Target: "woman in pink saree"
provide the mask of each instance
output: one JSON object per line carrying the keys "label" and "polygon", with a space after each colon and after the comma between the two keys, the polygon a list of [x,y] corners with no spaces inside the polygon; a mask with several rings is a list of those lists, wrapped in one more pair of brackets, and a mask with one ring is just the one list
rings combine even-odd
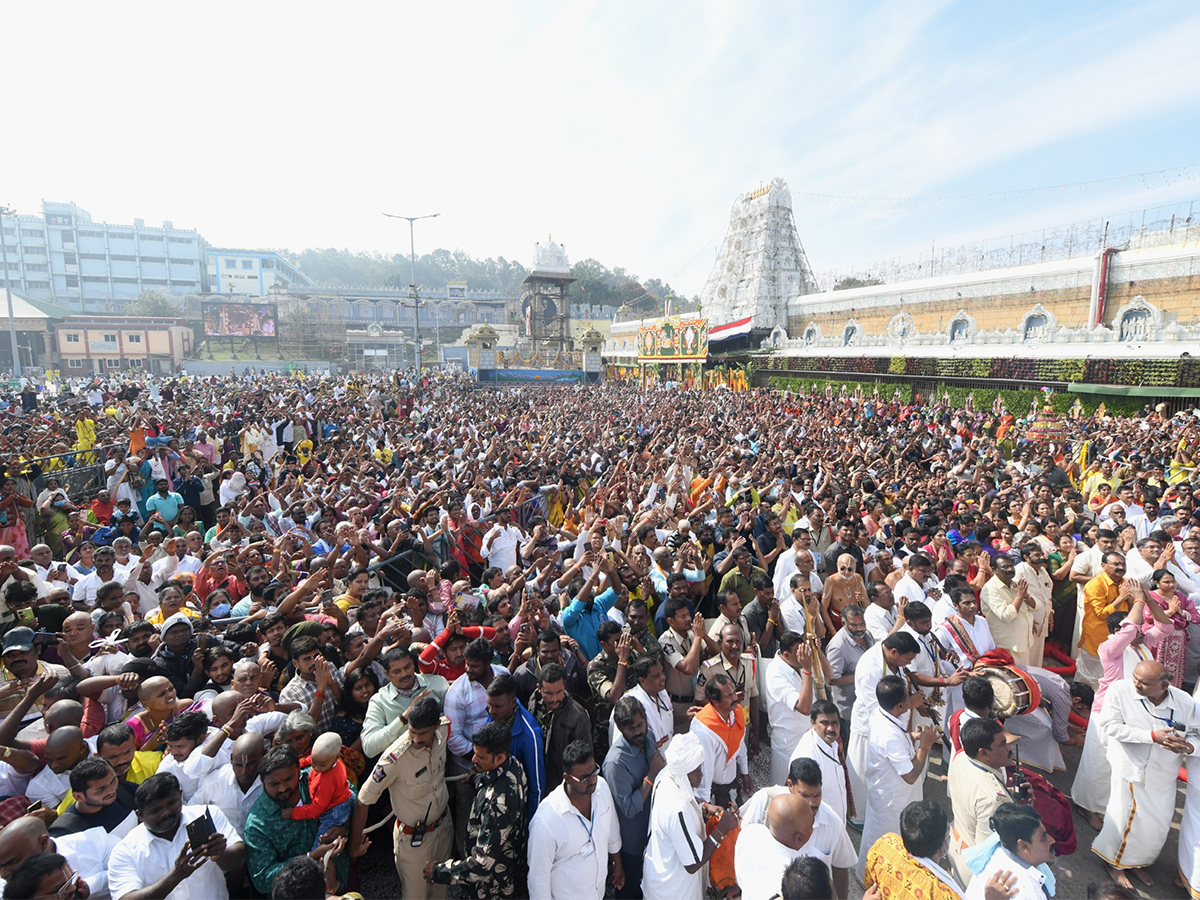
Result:
{"label": "woman in pink saree", "polygon": [[[1153,602],[1169,613],[1172,628],[1154,650],[1155,659],[1171,673],[1173,686],[1182,687],[1188,637],[1187,628],[1190,623],[1200,623],[1200,614],[1186,594],[1178,590],[1175,576],[1168,569],[1157,569],[1151,577],[1152,590],[1149,595],[1149,602]],[[1154,618],[1148,609],[1144,611],[1143,630],[1154,626]],[[1177,611],[1172,612],[1177,603]]]}

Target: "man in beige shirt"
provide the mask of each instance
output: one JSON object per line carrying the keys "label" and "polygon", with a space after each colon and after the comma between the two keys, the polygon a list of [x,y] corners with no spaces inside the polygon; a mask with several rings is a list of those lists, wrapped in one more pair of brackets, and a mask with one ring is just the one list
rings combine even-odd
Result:
{"label": "man in beige shirt", "polygon": [[1033,634],[1034,611],[1038,603],[1029,595],[1027,583],[1015,580],[1015,564],[1008,556],[1001,554],[993,563],[994,576],[986,582],[981,592],[982,609],[987,620],[997,647],[1004,649],[1011,653],[1017,666],[1024,667],[1030,665],[1029,657]]}
{"label": "man in beige shirt", "polygon": [[1045,642],[1049,629],[1049,620],[1053,587],[1053,582],[1048,570],[1045,551],[1037,543],[1030,541],[1021,547],[1022,562],[1015,567],[1015,580],[1025,584],[1029,595],[1036,603],[1033,613],[1032,635],[1028,664],[1034,666],[1042,666]]}
{"label": "man in beige shirt", "polygon": [[969,883],[971,876],[963,856],[965,850],[986,840],[993,834],[988,820],[999,805],[1016,800],[1007,789],[1004,767],[1011,763],[1009,736],[998,722],[992,719],[974,718],[964,722],[960,734],[963,750],[954,756],[949,767],[947,787],[953,810],[953,826],[950,843],[950,856],[956,874],[962,883]]}

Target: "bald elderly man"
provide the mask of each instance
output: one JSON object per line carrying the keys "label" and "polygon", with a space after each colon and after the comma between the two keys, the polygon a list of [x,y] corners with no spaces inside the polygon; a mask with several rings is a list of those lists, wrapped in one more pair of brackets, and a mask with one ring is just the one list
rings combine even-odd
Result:
{"label": "bald elderly man", "polygon": [[46,765],[30,781],[25,794],[33,801],[38,801],[48,808],[56,809],[70,791],[70,769],[91,754],[91,749],[85,740],[81,729],[74,725],[65,725],[54,730],[46,740],[44,752]]}
{"label": "bald elderly man", "polygon": [[1200,721],[1193,698],[1171,684],[1171,673],[1157,661],[1142,661],[1135,666],[1131,678],[1110,685],[1097,723],[1107,741],[1109,757],[1112,763],[1110,801],[1105,812],[1103,827],[1091,846],[1094,853],[1101,858],[1110,877],[1124,887],[1132,886],[1127,874],[1129,870],[1146,886],[1154,884],[1148,869],[1156,862],[1172,826],[1175,809],[1176,782],[1180,766],[1189,757],[1200,755]]}
{"label": "bald elderly man", "polygon": [[4,884],[17,867],[32,857],[44,853],[58,853],[64,856],[90,888],[92,900],[104,900],[108,897],[107,862],[109,848],[100,829],[51,838],[43,820],[34,816],[25,816],[15,820],[0,830],[0,895],[3,891]]}
{"label": "bald elderly man", "polygon": [[812,836],[814,820],[812,805],[799,794],[785,793],[775,797],[768,802],[766,822],[743,826],[737,840],[735,851],[735,869],[738,884],[742,891],[743,900],[767,900],[780,892],[783,873],[792,861],[802,855],[800,850]]}

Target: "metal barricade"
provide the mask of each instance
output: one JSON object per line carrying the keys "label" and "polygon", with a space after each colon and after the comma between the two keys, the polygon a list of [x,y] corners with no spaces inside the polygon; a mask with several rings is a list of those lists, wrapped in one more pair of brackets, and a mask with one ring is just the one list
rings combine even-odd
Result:
{"label": "metal barricade", "polygon": [[42,541],[45,531],[42,513],[36,507],[37,498],[46,487],[48,479],[56,477],[72,502],[84,508],[106,483],[105,464],[115,450],[125,447],[122,443],[95,447],[89,450],[36,458],[23,462],[21,474],[14,476],[19,490],[35,502],[35,506],[25,511],[26,532],[31,547]]}

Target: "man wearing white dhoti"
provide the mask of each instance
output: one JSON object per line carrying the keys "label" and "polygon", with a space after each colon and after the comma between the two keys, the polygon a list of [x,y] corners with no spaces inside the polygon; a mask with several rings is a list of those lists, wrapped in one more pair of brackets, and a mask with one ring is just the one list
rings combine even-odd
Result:
{"label": "man wearing white dhoti", "polygon": [[1131,870],[1146,886],[1154,883],[1145,868],[1156,862],[1170,829],[1174,814],[1177,773],[1183,757],[1200,753],[1200,734],[1194,698],[1171,685],[1171,675],[1159,662],[1143,661],[1135,667],[1131,681],[1122,681],[1110,686],[1098,723],[1107,741],[1112,764],[1111,797],[1105,812],[1103,828],[1091,848],[1103,861],[1111,877],[1123,886],[1132,887],[1125,870]]}
{"label": "man wearing white dhoti", "polygon": [[1110,797],[1111,766],[1108,757],[1107,744],[1099,724],[1099,714],[1103,710],[1105,697],[1110,687],[1117,682],[1130,679],[1137,663],[1154,659],[1152,651],[1166,629],[1158,622],[1147,632],[1142,632],[1144,597],[1139,593],[1135,598],[1128,613],[1113,613],[1108,618],[1109,637],[1098,647],[1103,673],[1096,690],[1079,765],[1071,791],[1073,802],[1081,809],[1091,825],[1098,831],[1102,828],[1102,816]]}
{"label": "man wearing white dhoti", "polygon": [[[873,712],[878,708],[875,687],[885,675],[905,675],[905,667],[913,661],[920,649],[917,643],[910,634],[898,632],[889,636],[882,642],[874,645],[860,658],[855,670],[855,700],[851,718],[851,732],[847,758],[852,796],[864,799],[867,795],[865,775],[867,760],[867,741]],[[856,803],[856,816],[850,818],[854,824],[862,824],[866,806],[861,800]]]}
{"label": "man wearing white dhoti", "polygon": [[[1200,897],[1200,757],[1188,756],[1187,765],[1188,785],[1180,828],[1178,848],[1178,865],[1180,877],[1191,898]],[[1200,685],[1198,685],[1193,698],[1200,704]]]}
{"label": "man wearing white dhoti", "polygon": [[911,704],[906,680],[894,675],[887,675],[879,681],[875,689],[877,705],[870,718],[865,776],[867,802],[857,871],[860,879],[864,876],[868,852],[878,838],[893,832],[899,832],[901,814],[908,804],[923,799],[924,771],[930,748],[937,738],[937,732],[930,726],[921,726],[913,735],[906,721]]}

